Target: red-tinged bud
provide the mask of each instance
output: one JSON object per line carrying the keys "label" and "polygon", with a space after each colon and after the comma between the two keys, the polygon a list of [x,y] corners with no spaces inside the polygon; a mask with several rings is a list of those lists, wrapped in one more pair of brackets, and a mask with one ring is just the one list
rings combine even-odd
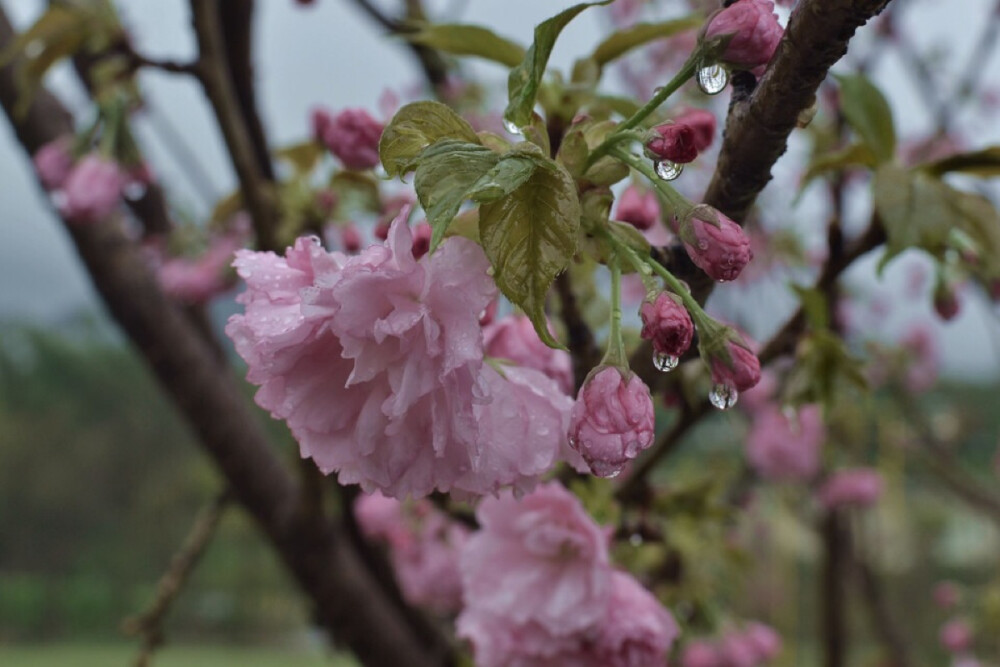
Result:
{"label": "red-tinged bud", "polygon": [[380,240],[385,241],[387,240],[391,222],[387,221],[379,221],[376,225],[374,229],[374,236]]}
{"label": "red-tinged bud", "polygon": [[352,254],[360,251],[362,247],[362,238],[357,226],[352,223],[348,223],[341,228],[341,239],[342,245],[345,251]]}
{"label": "red-tinged bud", "polygon": [[951,321],[959,314],[961,307],[957,292],[953,289],[941,283],[935,291],[933,301],[933,305],[936,312],[941,319],[945,321]]}
{"label": "red-tinged bud", "polygon": [[422,257],[429,251],[432,234],[432,228],[426,221],[422,221],[413,228],[413,244],[412,249],[414,258],[419,260]]}
{"label": "red-tinged bud", "polygon": [[706,110],[700,109],[689,109],[673,119],[675,124],[687,125],[693,130],[694,136],[694,145],[698,152],[706,150],[713,142],[716,131],[717,122],[714,114]]}
{"label": "red-tinged bud", "polygon": [[627,463],[652,444],[654,437],[654,408],[648,387],[637,375],[627,372],[627,376],[615,366],[602,366],[592,371],[581,388],[571,413],[569,436],[570,445],[581,454],[595,475],[605,477],[617,476]]}
{"label": "red-tinged bud", "polygon": [[347,109],[334,116],[322,110],[314,111],[313,118],[314,135],[349,169],[358,170],[372,169],[379,164],[378,145],[384,126],[362,109]]}
{"label": "red-tinged bud", "polygon": [[648,230],[656,224],[660,216],[660,208],[655,194],[651,192],[643,192],[634,186],[629,186],[618,199],[618,206],[615,219],[628,223],[643,231]]}
{"label": "red-tinged bud", "polygon": [[645,152],[650,159],[678,164],[684,164],[692,162],[698,155],[697,141],[694,130],[688,125],[669,122],[653,127],[645,144]]}
{"label": "red-tinged bud", "polygon": [[720,38],[731,37],[718,60],[730,66],[741,69],[753,69],[766,65],[771,59],[784,32],[774,12],[774,3],[770,0],[739,0],[710,17],[704,32],[704,39],[708,41]]}
{"label": "red-tinged bud", "polygon": [[730,340],[728,344],[730,358],[728,362],[721,358],[712,358],[711,363],[711,372],[713,383],[727,386],[739,392],[744,392],[755,386],[760,381],[761,369],[759,359],[749,348]]}
{"label": "red-tinged bud", "polygon": [[[713,279],[719,281],[730,281],[736,279],[753,257],[750,241],[740,226],[724,215],[714,210],[710,212],[695,212],[684,226],[681,236],[688,254],[692,261]],[[719,224],[717,227],[709,220],[710,216],[716,216]]]}
{"label": "red-tinged bud", "polygon": [[652,347],[657,354],[675,358],[679,358],[687,351],[693,338],[694,328],[691,318],[686,309],[669,293],[662,292],[652,301],[645,301],[640,308],[640,314],[643,325],[641,333],[641,338],[652,341]]}

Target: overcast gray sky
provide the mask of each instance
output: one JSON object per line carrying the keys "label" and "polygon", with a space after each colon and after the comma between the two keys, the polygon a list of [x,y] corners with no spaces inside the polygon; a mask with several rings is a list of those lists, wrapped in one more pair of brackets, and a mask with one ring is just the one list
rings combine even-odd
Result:
{"label": "overcast gray sky", "polygon": [[[420,77],[405,50],[391,46],[370,21],[345,0],[317,0],[312,8],[299,8],[293,0],[258,0],[256,61],[261,109],[271,141],[279,145],[304,138],[309,110],[318,103],[334,108],[358,106],[374,109],[382,90],[405,88]],[[0,123],[0,194],[3,204],[0,224],[0,319],[55,322],[78,310],[97,307],[96,298],[68,240],[52,216],[31,174],[30,164],[5,123]],[[202,216],[208,208],[153,126],[168,121],[194,150],[210,180],[208,187],[221,196],[235,185],[219,134],[198,86],[185,77],[149,71],[141,76],[150,109],[149,118],[139,123],[139,133],[162,180],[192,214]],[[980,25],[992,2],[988,0],[906,0],[911,7],[905,22],[923,49],[945,45],[952,53],[953,69],[963,65],[974,40],[967,27]],[[152,57],[191,58],[195,51],[186,0],[121,0],[117,3],[139,49]],[[982,377],[1000,371],[996,312],[981,302],[967,306],[957,321],[941,327],[947,367],[955,374]],[[563,0],[444,0],[431,6],[465,6],[463,20],[491,26],[499,32],[528,44],[534,24],[573,3]],[[874,75],[890,96],[902,136],[918,133],[928,121],[923,104],[897,63],[887,58]],[[581,15],[563,34],[553,54],[551,66],[565,68],[587,47],[597,42],[607,28],[607,16],[599,9]],[[70,107],[81,112],[88,107],[71,74],[64,68],[53,73],[51,84]],[[6,0],[2,3],[18,25],[24,25],[44,7],[44,0]],[[975,129],[982,143],[1000,143],[1000,123]],[[1000,87],[998,57],[983,65],[987,77]],[[485,63],[478,70],[500,83],[505,73]],[[870,263],[854,272],[854,280],[871,280]],[[890,271],[886,280],[899,282],[904,277]]]}

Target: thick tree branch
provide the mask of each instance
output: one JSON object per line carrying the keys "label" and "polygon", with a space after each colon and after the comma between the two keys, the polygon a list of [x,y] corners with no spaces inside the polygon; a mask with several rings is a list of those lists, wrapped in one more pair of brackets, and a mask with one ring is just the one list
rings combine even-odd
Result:
{"label": "thick tree branch", "polygon": [[260,165],[252,135],[241,109],[240,100],[229,69],[218,4],[218,0],[191,0],[193,22],[199,47],[199,69],[204,89],[215,114],[230,154],[240,185],[243,201],[250,214],[260,249],[276,250],[278,245],[276,234],[277,220],[277,209],[272,187]]}
{"label": "thick tree branch", "polygon": [[821,532],[824,548],[823,570],[820,585],[821,612],[820,617],[824,667],[843,667],[846,663],[848,644],[846,585],[850,576],[851,549],[851,533],[847,518],[838,511],[832,510],[822,519]]}
{"label": "thick tree branch", "polygon": [[[327,522],[297,511],[300,495],[293,479],[282,464],[245,400],[240,386],[179,309],[162,292],[134,244],[111,220],[91,226],[66,226],[108,310],[131,339],[230,484],[236,498],[258,522],[315,608],[317,622],[348,644],[365,665],[430,667],[441,664],[445,659],[428,653],[366,570],[362,562]],[[19,94],[14,78],[16,62],[0,70],[0,100],[22,145],[31,154],[45,143],[71,131],[70,117],[55,98],[42,89],[23,120],[10,116]],[[9,43],[14,34],[7,18],[0,10],[0,45]]]}

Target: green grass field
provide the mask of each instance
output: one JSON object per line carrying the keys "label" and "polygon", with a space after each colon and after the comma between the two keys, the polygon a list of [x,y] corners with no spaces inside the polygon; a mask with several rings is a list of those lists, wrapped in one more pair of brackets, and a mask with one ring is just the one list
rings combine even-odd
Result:
{"label": "green grass field", "polygon": [[[153,662],[155,667],[355,667],[356,663],[350,659],[324,657],[320,652],[312,652],[253,647],[191,646],[167,646],[155,654]],[[0,664],[4,667],[131,667],[136,656],[136,647],[129,645],[54,644],[35,646],[0,646]]]}

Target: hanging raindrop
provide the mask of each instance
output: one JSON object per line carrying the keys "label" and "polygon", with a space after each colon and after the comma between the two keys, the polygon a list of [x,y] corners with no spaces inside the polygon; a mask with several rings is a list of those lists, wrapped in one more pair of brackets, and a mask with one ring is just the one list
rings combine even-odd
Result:
{"label": "hanging raindrop", "polygon": [[679,358],[675,356],[659,353],[654,353],[653,358],[653,364],[656,369],[662,372],[669,372],[673,370],[678,366]]}
{"label": "hanging raindrop", "polygon": [[518,126],[518,125],[508,118],[505,117],[503,120],[503,125],[506,131],[511,134],[516,135],[523,134]]}
{"label": "hanging raindrop", "polygon": [[724,90],[729,80],[728,71],[722,66],[718,64],[713,64],[700,69],[697,74],[697,82],[699,87],[705,94],[714,95],[719,93]]}
{"label": "hanging raindrop", "polygon": [[738,392],[736,388],[731,385],[724,383],[714,385],[709,394],[709,399],[712,405],[718,409],[723,410],[729,409],[736,405],[738,398]]}
{"label": "hanging raindrop", "polygon": [[654,164],[654,169],[658,177],[665,181],[672,181],[679,177],[683,170],[683,165],[668,161],[656,161]]}

